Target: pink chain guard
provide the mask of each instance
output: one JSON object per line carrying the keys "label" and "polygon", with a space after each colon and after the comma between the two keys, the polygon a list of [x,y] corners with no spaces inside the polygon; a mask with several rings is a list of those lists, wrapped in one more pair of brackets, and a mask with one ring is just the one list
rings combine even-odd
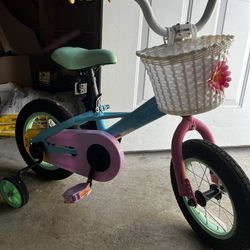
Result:
{"label": "pink chain guard", "polygon": [[69,154],[56,153],[52,152],[48,152],[48,162],[58,167],[83,176],[88,177],[90,171],[90,167],[89,163],[87,159],[87,151],[89,147],[95,144],[102,146],[108,151],[110,158],[110,166],[104,171],[95,171],[93,179],[99,181],[104,182],[108,181],[112,179],[118,174],[124,163],[124,154],[120,144],[114,137],[106,132],[102,131],[94,130],[86,130],[67,129],[46,139],[50,144],[54,144],[58,146],[71,147],[76,150],[76,157]]}

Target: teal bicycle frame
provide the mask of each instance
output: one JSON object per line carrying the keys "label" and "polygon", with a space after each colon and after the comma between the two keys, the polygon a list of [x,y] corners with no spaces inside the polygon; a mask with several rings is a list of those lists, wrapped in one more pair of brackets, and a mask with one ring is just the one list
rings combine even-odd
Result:
{"label": "teal bicycle frame", "polygon": [[[107,132],[118,139],[147,124],[167,114],[165,114],[158,110],[155,97],[153,97],[142,105],[136,109],[132,112],[107,112],[107,104],[100,107],[100,112],[96,112],[90,111],[80,114],[54,126],[43,131],[31,140],[31,143],[43,142],[45,147],[48,152],[67,153],[74,153],[72,149],[53,146],[48,144],[45,140],[49,137],[56,134],[65,129],[71,128],[77,125],[81,125],[87,122],[91,121],[95,121],[97,125],[97,129],[103,131]],[[104,124],[106,119],[122,118],[119,121],[108,127]]]}

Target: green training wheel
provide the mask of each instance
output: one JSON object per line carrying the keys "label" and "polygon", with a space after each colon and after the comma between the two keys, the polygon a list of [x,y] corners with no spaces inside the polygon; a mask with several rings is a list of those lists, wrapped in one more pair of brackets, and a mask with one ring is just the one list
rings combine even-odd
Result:
{"label": "green training wheel", "polygon": [[29,194],[26,187],[25,183],[19,178],[16,176],[8,176],[10,177],[3,178],[0,182],[0,192],[4,201],[10,206],[14,208],[20,208],[26,204],[28,202],[29,198]]}

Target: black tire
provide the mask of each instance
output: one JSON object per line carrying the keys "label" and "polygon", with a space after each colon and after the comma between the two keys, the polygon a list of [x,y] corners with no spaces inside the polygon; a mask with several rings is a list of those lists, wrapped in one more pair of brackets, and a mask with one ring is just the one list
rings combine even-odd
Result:
{"label": "black tire", "polygon": [[[43,114],[49,117],[53,118],[53,122],[61,122],[70,118],[71,116],[63,107],[56,103],[50,100],[44,99],[36,99],[25,105],[18,115],[16,123],[16,140],[18,148],[23,158],[28,165],[32,165],[34,162],[34,160],[26,149],[24,142],[24,134],[27,129],[28,123],[37,116],[37,117]],[[31,169],[35,172],[40,176],[46,179],[56,180],[60,180],[68,177],[73,174],[66,170],[58,168],[54,168],[48,169],[44,167],[46,162],[42,162],[41,164]]]}
{"label": "black tire", "polygon": [[[183,143],[183,156],[186,167],[186,171],[194,192],[197,191],[196,196],[200,203],[196,208],[189,205],[186,198],[179,196],[175,175],[173,167],[173,163],[171,163],[171,179],[173,190],[179,206],[183,214],[190,225],[202,240],[215,249],[224,250],[250,249],[250,184],[248,178],[238,164],[225,152],[217,146],[206,141],[198,140],[190,140]],[[210,178],[212,172],[220,179],[219,189],[221,194],[204,203],[203,205],[200,195],[214,186]],[[199,175],[195,172],[200,168],[202,175]],[[211,211],[215,211],[212,216]],[[205,177],[206,172],[208,177]],[[213,229],[213,223],[215,226]]]}

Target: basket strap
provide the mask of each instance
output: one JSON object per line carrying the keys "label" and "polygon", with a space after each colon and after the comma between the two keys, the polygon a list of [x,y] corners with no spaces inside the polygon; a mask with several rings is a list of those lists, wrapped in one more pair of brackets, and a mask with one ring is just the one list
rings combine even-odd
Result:
{"label": "basket strap", "polygon": [[186,24],[177,24],[171,27],[166,27],[167,31],[168,37],[164,37],[164,43],[166,43],[170,45],[173,45],[175,41],[179,41],[184,39],[185,38],[195,38],[197,35],[197,29],[195,25],[188,23]]}

